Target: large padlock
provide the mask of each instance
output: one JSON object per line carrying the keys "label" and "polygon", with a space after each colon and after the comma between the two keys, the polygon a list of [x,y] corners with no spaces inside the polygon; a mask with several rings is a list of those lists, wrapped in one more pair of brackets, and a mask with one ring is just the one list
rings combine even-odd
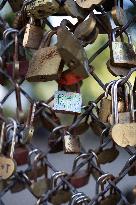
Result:
{"label": "large padlock", "polygon": [[128,112],[124,113],[126,117],[123,116],[122,125],[119,121],[120,116],[119,115],[117,107],[118,102],[117,99],[117,87],[118,83],[122,81],[121,79],[119,82],[118,80],[116,84],[114,87],[114,109],[113,120],[112,137],[115,142],[120,146],[122,147],[131,146],[135,146],[136,144],[136,137],[135,139],[136,129],[135,117],[134,102],[133,97],[132,86],[129,82],[127,83],[129,87],[130,93],[129,92],[130,97],[129,104],[129,108]]}
{"label": "large padlock", "polygon": [[41,24],[40,20],[35,20],[35,19],[31,17],[30,20],[30,21],[26,26],[26,28],[23,41],[23,45],[25,48],[38,49],[42,40],[43,36],[43,30],[40,24]]}
{"label": "large padlock", "polygon": [[110,59],[112,66],[113,64],[124,68],[125,66],[128,69],[136,66],[136,55],[134,45],[132,43],[131,39],[131,35],[125,32],[125,33],[128,38],[128,42],[125,42],[123,36],[120,36],[121,40],[122,41],[117,41],[115,36],[116,34],[116,30],[118,29],[114,29],[112,33],[111,48],[110,50],[111,60]]}
{"label": "large padlock", "polygon": [[88,59],[86,53],[84,49],[81,45],[79,40],[64,26],[61,26],[59,30],[58,28],[58,33],[57,38],[58,36],[58,42],[57,44],[58,50],[62,58],[68,67],[72,69],[73,74],[75,74],[76,78],[83,79],[88,77],[90,73],[90,69]]}
{"label": "large padlock", "polygon": [[61,57],[59,54],[56,46],[49,46],[51,41],[52,36],[57,32],[51,31],[50,33],[50,31],[46,33],[45,36],[42,41],[40,47],[35,53],[32,58],[32,59],[30,62],[28,71],[26,77],[27,80],[31,82],[44,82],[54,80],[58,80],[62,70],[61,61]]}
{"label": "large padlock", "polygon": [[55,0],[35,0],[35,1],[29,4],[26,9],[28,13],[35,18],[40,19],[50,16],[58,12],[59,11],[59,7],[60,7],[58,2]]}

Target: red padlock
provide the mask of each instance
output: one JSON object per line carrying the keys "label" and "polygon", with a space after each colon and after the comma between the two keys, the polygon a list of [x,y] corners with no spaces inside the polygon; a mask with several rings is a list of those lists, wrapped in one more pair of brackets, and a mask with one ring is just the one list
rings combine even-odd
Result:
{"label": "red padlock", "polygon": [[15,161],[17,162],[17,166],[18,165],[21,166],[19,165],[24,165],[28,163],[28,157],[29,151],[26,146],[22,146],[20,145],[16,147],[15,148],[14,156],[13,156]]}

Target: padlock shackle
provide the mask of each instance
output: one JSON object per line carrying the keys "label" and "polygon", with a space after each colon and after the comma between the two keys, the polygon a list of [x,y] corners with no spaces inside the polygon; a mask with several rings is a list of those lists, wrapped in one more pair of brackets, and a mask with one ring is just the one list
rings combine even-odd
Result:
{"label": "padlock shackle", "polygon": [[65,176],[67,176],[67,173],[63,171],[58,171],[54,173],[51,178],[51,186],[53,190],[57,185],[57,181],[60,177]]}
{"label": "padlock shackle", "polygon": [[[91,156],[90,153],[85,153],[78,155],[74,160],[72,170],[72,172],[75,170],[80,159],[82,159],[87,158]],[[89,162],[90,160],[87,162],[88,166],[89,166]],[[89,168],[90,167],[88,167],[88,168]]]}
{"label": "padlock shackle", "polygon": [[4,135],[6,124],[4,121],[2,124],[0,135],[0,154],[2,154],[2,150],[4,141]]}
{"label": "padlock shackle", "polygon": [[13,125],[13,132],[11,146],[10,154],[10,158],[13,159],[13,157],[15,149],[16,139],[17,129],[17,125],[16,121],[12,118],[8,118],[8,119]]}

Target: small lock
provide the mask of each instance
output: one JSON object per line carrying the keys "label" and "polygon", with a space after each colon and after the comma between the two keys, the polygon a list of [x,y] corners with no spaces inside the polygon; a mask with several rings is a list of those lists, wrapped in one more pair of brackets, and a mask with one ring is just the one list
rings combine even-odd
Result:
{"label": "small lock", "polygon": [[74,32],[74,34],[77,38],[77,39],[91,43],[93,43],[96,39],[98,35],[98,33],[96,29],[96,21],[93,16],[92,14],[88,19],[79,24],[76,28]]}
{"label": "small lock", "polygon": [[[71,193],[68,187],[64,185],[58,189],[49,199],[49,203],[50,202],[54,205],[60,205],[68,202],[69,200],[70,202],[71,197]],[[57,171],[59,172],[55,172],[52,176],[51,181],[52,179],[52,186],[51,186],[53,190],[56,186],[57,186],[59,178],[62,177],[68,176],[67,175],[66,173],[62,171]]]}
{"label": "small lock", "polygon": [[[112,142],[112,146],[111,148],[107,148],[103,149],[103,148],[101,149],[97,156],[98,156],[98,160],[97,160],[99,164],[103,164],[110,163],[117,159],[118,155],[119,155],[119,151],[118,151],[114,142]],[[104,130],[102,134],[101,133],[100,146],[104,143],[104,137],[105,133],[107,130],[108,129]]]}
{"label": "small lock", "polygon": [[23,40],[23,45],[25,48],[38,49],[39,46],[43,37],[43,30],[40,24],[40,21],[39,20],[35,20],[35,19],[31,17],[30,20],[30,24],[29,22],[26,26],[26,28]]}
{"label": "small lock", "polygon": [[49,46],[51,41],[52,36],[57,32],[50,31],[45,34],[45,37],[44,37],[40,47],[35,53],[30,63],[28,71],[26,77],[27,80],[31,82],[44,82],[54,80],[58,80],[62,70],[61,66],[61,58],[59,54],[56,46]]}
{"label": "small lock", "polygon": [[112,33],[111,47],[110,51],[112,52],[110,52],[111,58],[110,56],[111,60],[110,62],[113,66],[114,65],[129,69],[136,66],[136,57],[134,45],[132,43],[131,39],[131,35],[125,32],[125,34],[126,34],[128,38],[128,42],[125,42],[123,38],[123,36],[121,36],[122,41],[117,41],[115,37],[116,31],[118,29],[114,29]]}
{"label": "small lock", "polygon": [[122,81],[122,79],[120,80],[118,80],[113,88],[114,90],[114,104],[113,111],[114,109],[113,118],[113,122],[115,122],[115,123],[112,129],[112,137],[115,142],[120,146],[123,147],[130,146],[134,146],[136,145],[136,141],[135,137],[136,129],[135,116],[134,103],[133,98],[132,85],[128,82],[127,84],[129,88],[130,102],[129,107],[129,111],[126,113],[131,117],[127,119],[127,121],[121,124],[119,121],[119,115],[117,107],[117,89],[118,83]]}
{"label": "small lock", "polygon": [[115,0],[115,4],[111,11],[112,17],[114,21],[114,22],[116,25],[117,26],[125,26],[123,25],[127,24],[127,16],[125,10],[121,7],[122,5],[121,6],[122,1],[120,0]]}
{"label": "small lock", "polygon": [[129,71],[130,70],[125,67],[121,67],[116,65],[111,64],[110,60],[108,60],[106,64],[107,66],[108,71],[114,76],[117,77],[117,76],[124,77],[122,76],[126,77],[124,76],[128,75]]}
{"label": "small lock", "polygon": [[[91,173],[90,166],[90,162],[89,159],[86,165],[87,167],[84,169],[78,171],[71,177],[70,182],[75,188],[80,188],[88,184],[90,175]],[[90,155],[91,154],[82,154],[78,156],[77,156],[74,161],[73,165],[72,172],[74,172],[78,166],[79,160],[87,159]]]}
{"label": "small lock", "polygon": [[[110,192],[108,196],[106,196],[102,195],[102,197],[98,202],[97,204],[100,205],[115,205],[119,202],[121,197],[117,190],[116,190],[114,186],[111,186]],[[108,174],[103,174],[105,175],[102,175],[98,178],[96,186],[96,194],[99,194],[100,190],[100,186],[101,187],[101,191],[104,191],[105,183],[108,181],[106,180],[111,180],[111,181],[115,179],[116,178],[112,175]]]}
{"label": "small lock", "polygon": [[58,125],[60,126],[55,127],[52,131],[48,139],[48,143],[50,147],[51,148],[50,153],[55,153],[59,152],[63,150],[63,142],[61,136],[62,132],[63,133],[62,129],[66,127],[62,125]]}
{"label": "small lock", "polygon": [[[45,159],[46,157],[41,155],[41,153],[37,155],[36,156],[33,163],[33,168],[32,168],[34,172],[34,182],[32,182],[32,183],[29,189],[30,189],[31,193],[36,197],[38,198],[43,195],[43,193],[47,192],[51,187],[51,181],[52,180],[48,179],[48,168],[44,160],[47,160]],[[38,163],[40,163],[40,165],[43,170],[43,178],[38,179],[39,172],[38,174],[39,169],[38,166],[39,166]]]}

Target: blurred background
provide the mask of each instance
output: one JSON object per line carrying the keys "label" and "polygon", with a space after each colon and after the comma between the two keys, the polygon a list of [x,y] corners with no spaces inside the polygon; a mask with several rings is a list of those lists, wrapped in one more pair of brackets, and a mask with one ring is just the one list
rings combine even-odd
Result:
{"label": "blurred background", "polygon": [[[25,81],[23,84],[23,88],[30,94],[30,96],[36,99],[45,100],[52,96],[57,89],[57,84],[55,81],[43,83],[29,83]],[[103,83],[107,83],[116,78],[111,75],[106,67],[106,63],[109,58],[109,48],[108,48],[94,60],[92,64],[95,68],[95,72],[99,77]],[[94,77],[89,77],[84,80],[81,89],[81,93],[83,97],[83,102],[86,106],[88,102],[96,99],[103,91],[101,88],[93,78]],[[15,205],[24,205],[28,204],[30,205],[34,205],[36,201],[32,195],[26,190],[17,194],[12,194],[9,192],[4,196],[3,200],[6,205],[14,204]],[[65,155],[61,152],[56,154],[49,154],[49,159],[55,166],[59,170],[64,170],[70,173],[72,167],[72,163],[75,155]],[[122,168],[129,157],[129,155],[122,149],[120,149],[120,156],[113,163],[102,166],[103,170],[106,172],[112,173],[116,176],[117,174]],[[136,185],[136,177],[130,177],[126,176],[121,183],[117,186],[122,189],[127,196],[131,204],[136,204],[135,202],[131,200],[131,192],[132,188]],[[84,136],[80,138],[87,151],[90,148],[95,149],[99,142],[99,138],[95,135],[91,129],[89,129]],[[39,127],[35,134],[33,141],[37,146],[45,151],[47,148],[47,137],[49,134],[47,131]],[[94,44],[90,45],[85,48],[89,59],[97,49],[105,43],[108,39],[108,35],[99,35],[97,39]],[[9,116],[13,116],[16,109],[15,96],[16,95],[12,94],[4,105],[5,113]],[[9,25],[13,21],[14,15],[10,7],[7,3],[3,10],[1,11],[0,15],[9,21]],[[80,190],[83,191],[92,198],[95,193],[94,187],[95,183],[92,177],[90,177],[90,183],[85,187]],[[125,2],[125,9],[129,20],[136,10],[130,2],[127,0]],[[127,30],[132,34],[132,39],[134,46],[136,43],[136,27],[135,25]],[[62,19],[62,17],[58,17],[49,17],[49,19],[54,26],[59,25]],[[0,85],[0,100],[2,100],[10,87],[4,87]],[[29,105],[26,99],[22,95],[22,100],[24,109],[27,113],[28,105]],[[65,115],[61,115],[62,123],[67,124],[69,123],[69,117]],[[135,72],[130,79],[134,84]],[[69,18],[73,23],[76,23],[76,19]],[[3,46],[1,41],[1,47],[0,52],[2,52]],[[116,26],[112,23],[113,28]],[[53,173],[49,172],[49,176]],[[63,17],[64,19],[69,17]],[[68,162],[71,161],[71,163]]]}

